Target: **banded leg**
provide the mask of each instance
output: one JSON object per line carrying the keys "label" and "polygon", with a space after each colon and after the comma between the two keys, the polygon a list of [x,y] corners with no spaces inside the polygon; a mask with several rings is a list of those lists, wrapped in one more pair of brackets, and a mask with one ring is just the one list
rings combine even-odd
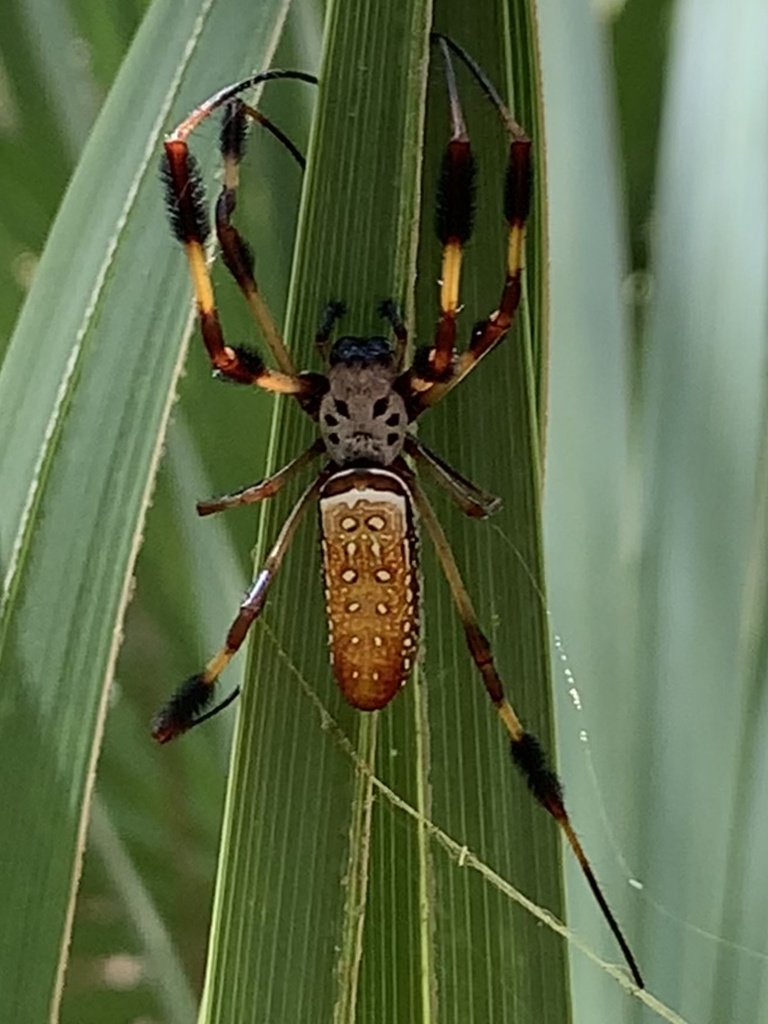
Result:
{"label": "banded leg", "polygon": [[224,263],[240,289],[277,365],[283,373],[296,376],[296,368],[268,307],[257,286],[255,277],[253,252],[231,221],[236,206],[240,164],[244,155],[247,125],[245,116],[251,116],[274,133],[303,165],[303,159],[294,146],[274,125],[259,112],[236,98],[226,103],[220,135],[220,146],[224,170],[223,183],[216,205],[216,229]]}
{"label": "banded leg", "polygon": [[214,300],[213,289],[204,249],[209,230],[202,179],[199,167],[183,141],[170,140],[165,142],[165,155],[161,170],[166,190],[168,213],[174,234],[184,247],[189,263],[203,339],[214,370],[223,376],[239,383],[252,384],[267,390],[307,398],[317,389],[317,383],[309,374],[301,376],[267,368],[259,356],[246,348],[228,346],[225,342]]}
{"label": "banded leg", "polygon": [[410,391],[416,400],[412,418],[420,412],[435,384],[451,380],[454,368],[456,337],[456,320],[459,309],[460,278],[463,250],[471,235],[474,210],[475,164],[458,95],[453,67],[447,47],[439,40],[443,53],[451,119],[451,136],[442,159],[439,181],[435,229],[442,246],[442,262],[440,280],[440,312],[432,347],[426,350],[420,349],[412,366],[404,375],[406,379],[398,385],[398,390]]}
{"label": "banded leg", "polygon": [[522,135],[511,139],[505,186],[505,216],[508,226],[507,261],[505,279],[499,308],[474,328],[469,348],[459,356],[453,378],[447,387],[436,389],[434,395],[427,396],[427,404],[432,405],[449,389],[461,381],[474,367],[481,358],[504,338],[510,329],[520,304],[522,289],[522,273],[524,266],[525,228],[530,209],[532,189],[531,141]]}
{"label": "banded leg", "polygon": [[199,516],[205,516],[234,507],[257,503],[278,493],[286,483],[302,470],[312,463],[312,461],[325,451],[325,444],[319,437],[309,448],[273,475],[255,484],[233,493],[205,501],[198,502],[196,507]]}
{"label": "banded leg", "polygon": [[[441,313],[434,345],[429,354],[428,371],[418,367],[410,382],[413,395],[409,404],[413,418],[438,401],[473,369],[477,362],[507,334],[514,320],[521,299],[521,278],[524,261],[525,225],[530,211],[532,188],[532,143],[510,114],[494,86],[472,58],[452,41],[438,34],[434,34],[445,56],[455,136],[449,145],[440,180],[437,229],[443,245],[443,261],[441,295]],[[506,271],[499,308],[474,328],[468,349],[454,361],[456,318],[462,248],[471,233],[472,201],[474,171],[467,138],[456,137],[458,121],[454,108],[458,106],[449,55],[449,49],[461,59],[499,113],[509,137],[509,150],[504,192],[504,213],[508,228]],[[466,155],[458,148],[462,143],[466,145]]]}
{"label": "banded leg", "polygon": [[436,230],[442,246],[442,262],[440,282],[440,312],[430,359],[432,380],[436,382],[448,379],[452,374],[456,340],[456,318],[459,307],[460,279],[463,250],[472,233],[475,180],[476,169],[460,104],[453,68],[447,48],[441,40],[450,107],[452,134],[443,158],[438,188]]}
{"label": "banded leg", "polygon": [[[160,743],[169,742],[211,715],[203,713],[213,697],[215,684],[219,676],[243,643],[252,624],[263,609],[269,588],[281,564],[303,514],[316,499],[330,471],[323,470],[294,505],[260,571],[241,604],[238,614],[230,626],[224,645],[208,662],[203,671],[187,679],[155,717],[152,724],[153,737]],[[220,706],[224,706],[233,698],[229,698]]]}
{"label": "banded leg", "polygon": [[[175,235],[186,251],[196,299],[204,342],[215,371],[234,381],[256,385],[269,390],[296,395],[301,400],[312,399],[319,386],[318,380],[310,374],[297,375],[281,341],[275,357],[281,370],[268,370],[258,355],[245,348],[226,346],[216,309],[211,281],[206,262],[204,246],[210,230],[205,205],[205,196],[199,167],[188,149],[187,140],[194,129],[215,111],[247,89],[276,79],[291,79],[317,85],[316,77],[303,72],[276,69],[252,75],[217,92],[186,117],[167,138],[161,172],[165,187],[169,218]],[[221,244],[246,278],[245,268],[241,267],[247,247],[235,232],[234,238],[224,230],[225,239]],[[296,155],[295,147],[262,115],[246,106],[246,111],[259,120]],[[237,117],[233,126],[223,132],[221,143],[227,164],[227,153],[235,144],[231,135],[237,135]],[[219,202],[223,214],[217,216],[217,225],[221,222],[225,229],[234,206],[232,196]],[[236,186],[236,160],[229,160],[229,183],[225,180],[223,193]]]}
{"label": "banded leg", "polygon": [[404,449],[418,464],[426,469],[432,476],[448,493],[451,498],[467,516],[474,518],[485,518],[499,510],[502,503],[500,498],[482,490],[465,477],[429,448],[416,435],[406,434]]}
{"label": "banded leg", "polygon": [[620,947],[636,984],[642,988],[643,981],[632,953],[600,889],[590,864],[570,821],[564,805],[562,785],[537,738],[525,730],[514,709],[505,696],[502,683],[495,666],[489,642],[480,628],[475,611],[444,532],[427,499],[413,475],[409,473],[408,479],[419,514],[434,544],[462,623],[471,656],[481,674],[484,686],[510,738],[512,759],[525,777],[530,791],[539,804],[554,818],[572,849],[605,919]]}

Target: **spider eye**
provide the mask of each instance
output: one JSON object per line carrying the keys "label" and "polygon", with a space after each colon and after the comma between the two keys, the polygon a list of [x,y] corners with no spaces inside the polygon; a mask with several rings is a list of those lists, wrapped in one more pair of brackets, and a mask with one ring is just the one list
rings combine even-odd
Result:
{"label": "spider eye", "polygon": [[374,402],[373,409],[373,414],[374,418],[380,417],[387,411],[388,403],[388,397],[382,397]]}
{"label": "spider eye", "polygon": [[347,404],[342,400],[336,400],[335,405],[337,411],[341,417],[345,418],[349,418],[349,410]]}

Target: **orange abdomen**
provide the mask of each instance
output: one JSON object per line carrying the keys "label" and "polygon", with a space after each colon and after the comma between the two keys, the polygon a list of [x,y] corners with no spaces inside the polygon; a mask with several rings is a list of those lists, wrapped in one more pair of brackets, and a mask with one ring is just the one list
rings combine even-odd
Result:
{"label": "orange abdomen", "polygon": [[319,504],[331,662],[336,680],[346,699],[359,710],[374,710],[385,706],[403,685],[414,663],[418,645],[418,573],[415,532],[410,494],[400,477],[385,469],[340,470],[330,478],[321,491]]}

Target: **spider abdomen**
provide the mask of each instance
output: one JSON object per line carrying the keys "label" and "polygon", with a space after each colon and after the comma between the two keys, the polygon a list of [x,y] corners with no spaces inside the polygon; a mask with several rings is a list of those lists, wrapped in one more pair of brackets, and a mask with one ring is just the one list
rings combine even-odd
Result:
{"label": "spider abdomen", "polygon": [[412,668],[418,645],[419,608],[417,551],[411,497],[406,485],[395,472],[374,468],[342,470],[332,475],[321,491],[319,505],[331,663],[337,683],[348,702],[361,710],[374,710],[385,706],[403,685]]}

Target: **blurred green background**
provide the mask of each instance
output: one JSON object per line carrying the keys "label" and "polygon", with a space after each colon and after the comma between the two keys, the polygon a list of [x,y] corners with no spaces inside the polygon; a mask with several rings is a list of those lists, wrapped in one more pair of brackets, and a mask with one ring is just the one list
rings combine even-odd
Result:
{"label": "blurred green background", "polygon": [[[768,928],[765,689],[766,614],[765,385],[768,276],[768,5],[742,0],[715,9],[702,0],[596,5],[541,0],[539,8],[546,127],[551,275],[551,372],[545,496],[546,548],[560,765],[574,819],[654,994],[692,1023],[758,1021],[765,1014]],[[240,514],[200,524],[193,501],[260,477],[266,459],[264,431],[243,437],[240,425],[253,415],[253,395],[210,386],[204,360],[191,358],[175,409],[139,564],[103,749],[62,1007],[66,1023],[191,1021],[202,981],[226,771],[228,718],[159,756],[145,738],[146,722],[170,684],[215,646],[249,575],[255,520]],[[107,5],[6,0],[0,45],[0,350],[4,352],[45,238],[91,125],[148,6],[122,0]],[[269,151],[247,163],[241,213],[247,237],[275,239],[260,281],[280,317],[300,181],[285,153]],[[575,1021],[652,1021],[658,1017],[626,996],[613,980],[571,950]],[[315,69],[319,62],[320,15],[313,7],[293,5],[275,62]],[[567,860],[569,924],[583,941],[611,961],[618,958],[580,878]],[[216,272],[231,335],[250,330],[230,283]],[[515,558],[502,516],[495,523],[498,559]],[[307,111],[277,110],[305,141]],[[213,165],[215,128],[202,130],[197,147]],[[215,67],[202,91],[233,75]],[[280,182],[281,209],[266,200],[273,181]]]}

